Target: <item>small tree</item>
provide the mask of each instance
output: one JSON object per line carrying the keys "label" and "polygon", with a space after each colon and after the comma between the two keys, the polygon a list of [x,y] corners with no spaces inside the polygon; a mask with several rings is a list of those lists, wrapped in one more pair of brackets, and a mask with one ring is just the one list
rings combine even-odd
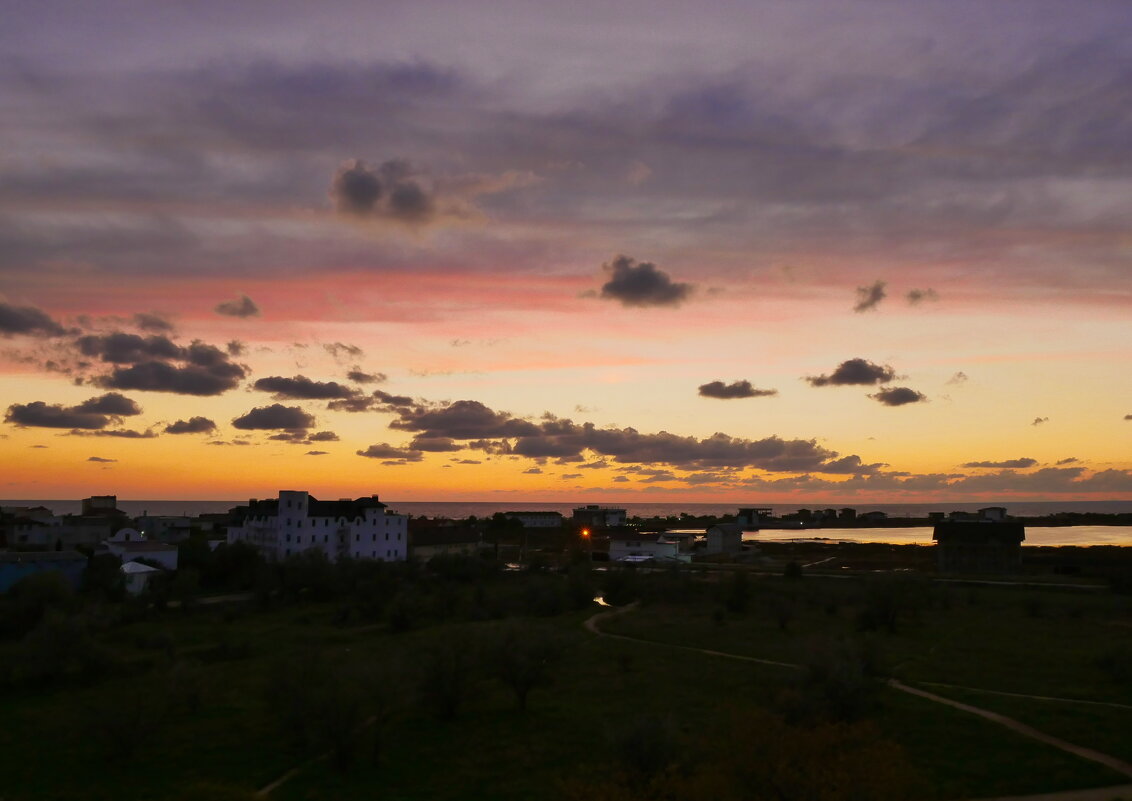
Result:
{"label": "small tree", "polygon": [[419,652],[416,660],[419,667],[418,680],[418,693],[422,702],[438,720],[447,721],[455,718],[473,680],[478,654],[463,637],[447,637]]}
{"label": "small tree", "polygon": [[561,656],[561,650],[555,640],[542,628],[527,624],[509,624],[502,629],[494,645],[493,660],[496,676],[513,691],[519,711],[527,710],[528,696],[532,690],[552,683],[553,671]]}

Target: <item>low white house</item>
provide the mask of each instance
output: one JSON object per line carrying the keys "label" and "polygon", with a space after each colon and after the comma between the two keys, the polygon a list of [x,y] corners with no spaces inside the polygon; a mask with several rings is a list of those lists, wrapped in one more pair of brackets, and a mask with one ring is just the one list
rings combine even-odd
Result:
{"label": "low white house", "polygon": [[611,537],[609,545],[609,561],[614,562],[624,562],[629,563],[653,560],[659,562],[691,562],[691,554],[681,552],[679,541],[667,538],[664,534],[650,533],[634,533]]}
{"label": "low white house", "polygon": [[112,554],[120,558],[124,564],[142,559],[152,562],[168,570],[175,571],[178,566],[178,550],[175,545],[147,539],[135,529],[123,528],[109,538],[103,541],[102,546]]}
{"label": "low white house", "polygon": [[343,557],[374,559],[385,561],[404,561],[408,554],[407,516],[390,513],[376,495],[353,500],[319,501],[305,491],[280,491],[278,499],[251,500],[242,523],[228,527],[227,543],[245,542],[256,546],[271,558],[280,559],[310,550],[321,551],[331,562]]}
{"label": "low white house", "polygon": [[163,573],[160,569],[138,562],[131,561],[123,564],[120,569],[125,579],[125,590],[132,595],[140,595],[146,588],[150,580],[156,575]]}

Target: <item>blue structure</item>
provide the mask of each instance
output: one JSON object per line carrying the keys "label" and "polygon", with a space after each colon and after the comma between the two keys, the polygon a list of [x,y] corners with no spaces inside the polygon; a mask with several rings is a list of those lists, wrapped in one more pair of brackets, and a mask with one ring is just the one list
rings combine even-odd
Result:
{"label": "blue structure", "polygon": [[54,571],[61,573],[71,586],[76,589],[80,587],[83,575],[87,565],[87,557],[76,551],[10,552],[0,552],[0,593],[6,592],[22,578],[41,572]]}

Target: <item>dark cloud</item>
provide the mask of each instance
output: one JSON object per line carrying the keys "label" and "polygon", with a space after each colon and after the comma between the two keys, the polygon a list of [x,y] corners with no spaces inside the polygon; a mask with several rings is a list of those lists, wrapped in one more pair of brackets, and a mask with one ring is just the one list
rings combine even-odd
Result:
{"label": "dark cloud", "polygon": [[854,312],[860,313],[870,310],[875,310],[878,305],[884,300],[887,294],[885,289],[886,285],[885,281],[877,280],[871,285],[857,288],[857,301],[853,308]]}
{"label": "dark cloud", "polygon": [[347,373],[348,380],[361,384],[370,383],[381,383],[388,379],[384,373],[367,373],[362,371],[358,368],[354,368]]}
{"label": "dark cloud", "polygon": [[861,358],[854,358],[841,363],[831,375],[808,376],[804,379],[813,386],[872,385],[885,383],[894,379],[896,375],[892,367],[885,365],[879,365]]}
{"label": "dark cloud", "polygon": [[868,396],[887,406],[900,406],[915,403],[927,402],[927,397],[919,392],[907,387],[886,387]]}
{"label": "dark cloud", "polygon": [[293,377],[272,376],[256,380],[253,386],[256,390],[273,393],[276,399],[346,399],[358,396],[358,390],[333,382],[319,382],[300,375]]}
{"label": "dark cloud", "polygon": [[694,290],[694,285],[687,283],[674,283],[668,274],[660,270],[651,262],[638,262],[624,255],[619,255],[611,262],[603,265],[603,269],[610,274],[610,278],[601,288],[600,294],[602,298],[616,300],[626,307],[677,306],[689,298]]}
{"label": "dark cloud", "polygon": [[86,412],[116,416],[132,416],[141,414],[142,410],[136,402],[118,393],[111,392],[97,397],[91,398],[74,407],[73,410],[79,412]]}
{"label": "dark cloud", "polygon": [[118,461],[116,459],[104,458],[102,457],[92,456],[87,459],[88,462],[103,463],[114,463]]}
{"label": "dark cloud", "polygon": [[965,468],[1024,469],[1036,466],[1039,463],[1033,458],[1024,457],[1024,458],[1011,459],[999,461],[977,461],[965,463],[961,466]]}
{"label": "dark cloud", "polygon": [[299,407],[289,407],[278,404],[273,404],[269,406],[255,408],[246,414],[232,420],[233,427],[243,430],[307,430],[315,424],[315,418]]}
{"label": "dark cloud", "polygon": [[217,314],[241,318],[247,318],[259,315],[260,311],[259,307],[246,295],[241,295],[237,298],[219,303],[214,309]]}
{"label": "dark cloud", "polygon": [[329,401],[327,408],[334,411],[359,412],[374,410],[388,412],[402,408],[413,407],[417,405],[412,397],[393,395],[376,389],[370,396],[349,398]]}
{"label": "dark cloud", "polygon": [[67,333],[66,329],[52,319],[44,312],[34,307],[17,307],[4,302],[0,302],[0,336],[7,337],[17,335],[47,337],[61,336]]}
{"label": "dark cloud", "polygon": [[538,467],[532,467],[523,471],[522,470],[523,474],[541,474],[544,472]]}
{"label": "dark cloud", "polygon": [[159,335],[144,337],[131,333],[114,332],[109,334],[93,334],[80,337],[73,343],[80,355],[116,365],[109,374],[94,377],[91,382],[98,386],[110,389],[157,391],[203,396],[220,394],[237,386],[246,373],[243,367],[231,361],[228,353],[195,339],[189,346],[180,346],[167,337]]}
{"label": "dark cloud", "polygon": [[328,344],[324,344],[322,348],[335,359],[341,361],[349,359],[358,359],[365,355],[363,349],[358,346],[339,342],[335,342]]}
{"label": "dark cloud", "polygon": [[216,424],[210,419],[200,416],[194,416],[187,420],[178,420],[168,425],[164,429],[166,433],[174,434],[213,433],[217,428]]}
{"label": "dark cloud", "polygon": [[421,176],[404,160],[389,160],[372,170],[363,160],[352,160],[344,163],[335,174],[330,191],[330,196],[339,212],[361,217],[385,217],[411,223],[425,222],[433,216],[436,210],[436,199],[421,185]]}
{"label": "dark cloud", "polygon": [[339,435],[332,431],[320,431],[312,434],[307,438],[307,442],[311,443],[318,442],[333,442],[340,441]]}
{"label": "dark cloud", "polygon": [[94,379],[95,384],[104,388],[145,391],[169,392],[179,394],[202,396],[217,395],[236,387],[245,374],[244,368],[231,363],[209,368],[195,365],[177,366],[155,361],[136,364],[128,368],[117,368],[111,374]]}
{"label": "dark cloud", "polygon": [[415,406],[398,408],[399,418],[390,423],[391,428],[418,433],[426,438],[442,438],[465,439],[512,437],[538,434],[539,428],[532,423],[515,418],[505,412],[495,412],[478,401],[460,400],[453,403],[431,407]]}
{"label": "dark cloud", "polygon": [[699,386],[698,391],[700,396],[721,399],[731,399],[774,396],[779,393],[774,389],[755,389],[748,380],[738,380],[728,384],[718,380]]}
{"label": "dark cloud", "polygon": [[915,288],[910,290],[906,294],[906,299],[909,304],[914,305],[918,305],[923,302],[928,301],[938,301],[939,297],[937,292],[932,288],[921,289]]}
{"label": "dark cloud", "polygon": [[949,385],[960,385],[965,383],[970,379],[963,371],[957,371],[946,383]]}
{"label": "dark cloud", "polygon": [[409,446],[411,449],[429,452],[448,452],[461,450],[464,446],[455,442],[453,439],[445,437],[437,437],[417,436],[411,442]]}
{"label": "dark cloud", "polygon": [[1031,423],[1032,426],[1036,426],[1041,425],[1049,421],[1050,417],[1035,417]]}
{"label": "dark cloud", "polygon": [[386,463],[415,462],[420,461],[423,457],[422,451],[406,448],[401,448],[385,443],[371,445],[367,449],[356,451],[357,455],[369,458],[386,460]]}
{"label": "dark cloud", "polygon": [[96,430],[92,431],[75,429],[68,433],[73,436],[100,437],[105,437],[131,439],[147,439],[156,438],[158,435],[151,430],[141,431],[122,429],[116,429]]}
{"label": "dark cloud", "polygon": [[[582,424],[548,415],[536,423],[493,410],[478,402],[464,400],[431,406],[417,405],[392,410],[399,416],[389,426],[394,429],[412,432],[426,438],[445,438],[465,442],[467,447],[494,454],[514,455],[534,459],[584,461],[584,454],[588,452],[621,464],[664,464],[683,469],[716,469],[726,467],[755,467],[770,471],[825,471],[827,466],[843,471],[847,464],[839,454],[822,447],[813,440],[785,440],[773,436],[758,440],[749,440],[718,433],[706,438],[684,437],[664,432],[643,434],[632,428],[599,428],[589,423]],[[861,466],[862,473],[872,471],[876,466]]]}
{"label": "dark cloud", "polygon": [[316,456],[327,455],[329,452],[318,450],[309,450],[304,455]]}
{"label": "dark cloud", "polygon": [[108,334],[92,334],[80,337],[75,342],[78,351],[85,356],[98,359],[104,362],[118,364],[136,364],[150,359],[177,360],[185,358],[185,350],[165,336],[157,335],[146,337],[129,333],[116,332]]}
{"label": "dark cloud", "polygon": [[1061,459],[1055,462],[1056,466],[1061,466],[1078,463],[1080,460],[1075,457],[1066,457],[1068,458]]}
{"label": "dark cloud", "polygon": [[226,352],[231,356],[235,357],[244,355],[247,351],[246,345],[242,342],[238,340],[231,340],[226,345]]}
{"label": "dark cloud", "polygon": [[133,319],[134,326],[141,330],[150,332],[163,333],[173,332],[174,326],[165,316],[155,313],[148,313],[142,312],[134,314]]}
{"label": "dark cloud", "polygon": [[135,402],[116,393],[109,393],[102,396],[91,398],[78,405],[67,407],[57,404],[49,405],[39,400],[28,404],[13,404],[7,410],[5,421],[21,427],[37,427],[100,430],[119,421],[120,417],[140,414],[141,410]]}

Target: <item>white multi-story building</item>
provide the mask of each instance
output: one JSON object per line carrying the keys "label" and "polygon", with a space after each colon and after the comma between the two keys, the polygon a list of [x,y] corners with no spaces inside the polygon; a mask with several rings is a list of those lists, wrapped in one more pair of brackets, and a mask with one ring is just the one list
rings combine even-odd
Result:
{"label": "white multi-story building", "polygon": [[406,560],[408,551],[407,516],[390,513],[376,495],[355,500],[319,501],[304,491],[280,491],[278,499],[250,500],[246,515],[240,524],[228,528],[227,543],[244,542],[257,546],[270,557],[278,559],[310,550],[320,550],[331,562],[343,557],[398,561]]}

